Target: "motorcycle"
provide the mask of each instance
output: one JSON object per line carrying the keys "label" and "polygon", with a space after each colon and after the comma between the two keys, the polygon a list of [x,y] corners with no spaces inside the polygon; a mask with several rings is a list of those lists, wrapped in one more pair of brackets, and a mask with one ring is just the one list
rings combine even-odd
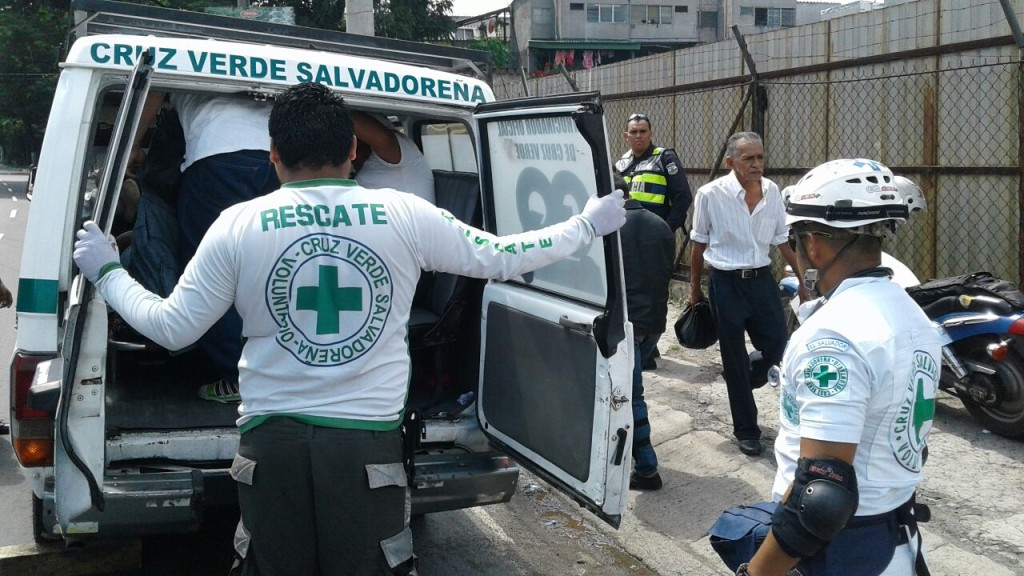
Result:
{"label": "motorcycle", "polygon": [[[1014,304],[997,294],[987,292],[982,288],[965,286],[962,290],[936,290],[935,285],[956,286],[945,279],[916,286],[904,287],[931,320],[944,330],[949,342],[942,348],[942,370],[940,378],[940,388],[958,397],[975,420],[993,433],[1010,438],[1024,438],[1024,318],[1024,306]],[[780,280],[779,288],[790,333],[798,327],[799,321],[796,312],[800,302],[796,295],[799,281],[787,267],[787,275]]]}

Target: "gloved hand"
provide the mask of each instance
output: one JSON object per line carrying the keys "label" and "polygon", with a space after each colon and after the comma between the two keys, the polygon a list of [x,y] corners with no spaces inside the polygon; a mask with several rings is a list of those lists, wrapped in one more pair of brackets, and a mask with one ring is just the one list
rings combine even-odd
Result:
{"label": "gloved hand", "polygon": [[102,232],[94,221],[85,221],[82,229],[77,232],[77,240],[74,246],[73,258],[81,271],[93,284],[97,283],[101,275],[120,266],[119,254],[114,240]]}
{"label": "gloved hand", "polygon": [[611,194],[600,198],[596,197],[590,197],[583,209],[582,215],[594,226],[596,236],[604,236],[619,229],[626,222],[626,215],[624,205],[624,191],[616,190]]}

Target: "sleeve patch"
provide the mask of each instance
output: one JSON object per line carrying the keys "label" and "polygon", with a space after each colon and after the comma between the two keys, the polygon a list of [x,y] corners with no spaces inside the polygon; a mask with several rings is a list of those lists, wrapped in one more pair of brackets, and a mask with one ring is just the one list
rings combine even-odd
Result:
{"label": "sleeve patch", "polygon": [[845,364],[838,358],[826,355],[810,358],[802,374],[804,383],[812,394],[824,398],[832,397],[843,391],[847,386],[849,379],[849,373]]}
{"label": "sleeve patch", "polygon": [[675,162],[671,162],[666,164],[666,170],[669,175],[675,175],[680,171],[678,166]]}
{"label": "sleeve patch", "polygon": [[822,349],[839,351],[840,352],[847,352],[850,348],[850,344],[843,340],[835,338],[822,338],[808,342],[806,345],[807,350],[813,352]]}

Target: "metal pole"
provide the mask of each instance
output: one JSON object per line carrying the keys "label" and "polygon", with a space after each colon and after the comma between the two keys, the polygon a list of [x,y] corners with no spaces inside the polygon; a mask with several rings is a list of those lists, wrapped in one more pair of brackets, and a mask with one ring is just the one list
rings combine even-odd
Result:
{"label": "metal pole", "polygon": [[[1009,0],[999,0],[1019,51],[1017,73],[1018,131],[1018,201],[1020,213],[1024,215],[1024,37],[1015,13]],[[1024,283],[1024,250],[1018,250],[1018,283]],[[1018,238],[1019,246],[1024,246],[1024,217],[1019,221]]]}
{"label": "metal pole", "polygon": [[725,156],[727,148],[727,140],[737,129],[745,112],[746,107],[756,90],[758,77],[755,64],[748,50],[743,37],[739,30],[738,25],[733,25],[732,30],[744,58],[746,64],[751,73],[752,81],[748,88],[743,100],[727,136],[720,150],[718,157],[710,175],[709,180],[714,180],[720,168]]}

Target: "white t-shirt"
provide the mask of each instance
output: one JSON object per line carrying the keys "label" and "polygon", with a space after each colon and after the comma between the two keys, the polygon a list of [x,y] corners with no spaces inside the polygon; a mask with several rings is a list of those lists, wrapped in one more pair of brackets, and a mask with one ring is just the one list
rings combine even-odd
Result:
{"label": "white t-shirt", "polygon": [[344,420],[347,427],[385,429],[399,426],[411,371],[406,339],[410,308],[421,270],[434,270],[481,278],[507,279],[541,267],[577,252],[596,238],[591,224],[579,215],[547,228],[499,238],[461,223],[449,213],[414,196],[389,190],[368,190],[349,180],[317,180],[289,183],[276,192],[227,208],[209,229],[173,292],[165,300],[147,291],[121,269],[106,273],[97,285],[103,296],[135,329],[162,346],[175,351],[197,340],[234,303],[243,321],[244,347],[239,364],[241,398],[239,426],[257,416],[285,413]]}
{"label": "white t-shirt", "polygon": [[794,479],[801,437],[858,445],[854,462],[859,492],[858,516],[879,514],[890,511],[907,501],[922,478],[923,452],[935,411],[935,398],[941,367],[941,334],[904,290],[888,278],[867,277],[844,280],[825,304],[809,317],[791,337],[782,361],[780,377],[780,429],[775,445],[778,470],[773,489],[773,498],[779,501]]}
{"label": "white t-shirt", "polygon": [[402,133],[394,132],[400,145],[401,159],[398,163],[392,164],[383,160],[375,153],[371,153],[355,176],[360,186],[371,189],[391,188],[396,190],[413,194],[435,205],[435,196],[433,174],[424,156],[413,141]]}
{"label": "white t-shirt", "polygon": [[198,160],[215,155],[243,150],[257,150],[270,151],[268,124],[272,103],[249,100],[240,97],[171,93],[171,106],[177,111],[185,139],[185,159],[181,167],[182,171]]}

